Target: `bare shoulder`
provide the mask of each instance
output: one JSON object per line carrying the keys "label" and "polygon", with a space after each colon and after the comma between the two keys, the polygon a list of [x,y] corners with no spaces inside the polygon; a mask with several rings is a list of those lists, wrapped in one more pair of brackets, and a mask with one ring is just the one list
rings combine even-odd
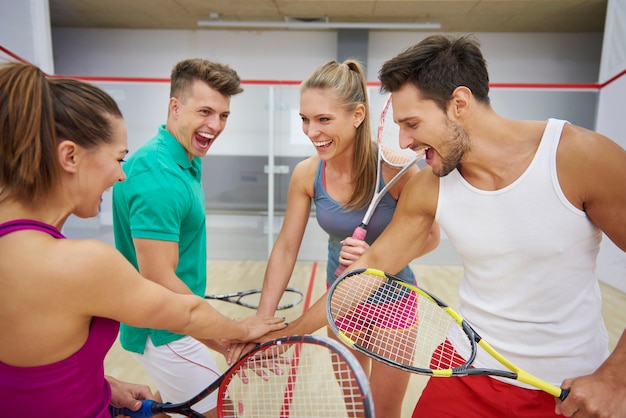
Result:
{"label": "bare shoulder", "polygon": [[320,160],[317,155],[313,155],[297,163],[294,169],[294,173],[298,172],[299,174],[305,173],[312,174],[314,175],[317,169]]}
{"label": "bare shoulder", "polygon": [[80,282],[94,284],[101,280],[111,280],[110,276],[119,272],[119,269],[126,269],[133,266],[113,247],[103,242],[93,239],[84,239],[78,240],[66,239],[64,240],[59,240],[58,246],[55,251],[55,258],[60,265],[57,267],[65,266],[61,269],[68,278],[77,278]]}
{"label": "bare shoulder", "polygon": [[129,277],[138,275],[131,264],[111,246],[96,240],[55,239],[42,233],[40,236],[30,236],[11,257],[19,257],[20,262],[13,265],[7,274],[22,279],[14,284],[15,288],[28,293],[30,301],[36,301],[38,306],[53,310],[85,314],[91,312],[94,307],[107,301],[106,289],[114,289],[118,293],[130,282]]}
{"label": "bare shoulder", "polygon": [[320,159],[316,154],[303,160],[296,164],[293,171],[290,182],[290,189],[305,191],[307,195],[312,196],[315,177],[318,167]]}
{"label": "bare shoulder", "polygon": [[562,137],[559,143],[557,154],[557,168],[561,185],[567,187],[569,182],[575,182],[581,185],[589,184],[591,186],[601,180],[609,180],[616,177],[623,178],[626,174],[626,150],[614,141],[604,135],[582,127],[570,124],[566,124],[563,129]]}
{"label": "bare shoulder", "polygon": [[559,183],[568,201],[581,210],[613,240],[621,248],[626,250],[626,223],[622,223],[623,215],[626,211],[626,150],[608,137],[584,128],[568,124],[564,129],[557,153],[557,170]]}
{"label": "bare shoulder", "polygon": [[439,177],[434,175],[429,165],[410,177],[402,193],[401,200],[406,200],[407,204],[410,205],[412,211],[419,212],[423,215],[435,218],[434,217],[436,213],[439,190]]}
{"label": "bare shoulder", "polygon": [[[609,152],[624,152],[624,149],[611,139],[599,133],[583,127],[568,123],[564,125],[561,141],[559,145],[559,153],[563,152],[572,157],[578,156],[580,158],[586,157],[590,159],[597,158],[602,158],[606,156],[604,153]],[[598,147],[596,150],[589,147]]]}

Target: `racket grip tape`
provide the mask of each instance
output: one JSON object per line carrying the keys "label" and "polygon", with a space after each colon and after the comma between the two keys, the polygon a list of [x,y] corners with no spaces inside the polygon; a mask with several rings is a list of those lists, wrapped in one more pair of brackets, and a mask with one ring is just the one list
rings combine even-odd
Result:
{"label": "racket grip tape", "polygon": [[[361,224],[360,226],[355,229],[351,237],[360,240],[364,240],[367,234],[367,229],[366,231],[365,225]],[[340,264],[339,265],[335,271],[335,277],[339,277],[344,272],[347,267],[346,265]]]}
{"label": "racket grip tape", "polygon": [[566,398],[569,394],[570,390],[568,389],[562,389],[561,394],[557,397],[562,401],[566,399]]}
{"label": "racket grip tape", "polygon": [[152,400],[144,400],[140,409],[136,411],[133,411],[127,408],[120,408],[114,407],[110,405],[109,410],[112,418],[120,415],[128,416],[134,418],[152,417],[156,414],[152,411],[152,405],[156,402]]}

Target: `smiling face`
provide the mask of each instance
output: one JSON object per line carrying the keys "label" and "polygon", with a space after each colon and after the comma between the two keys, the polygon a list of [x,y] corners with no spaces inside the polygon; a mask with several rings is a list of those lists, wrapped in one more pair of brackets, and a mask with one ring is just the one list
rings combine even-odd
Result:
{"label": "smiling face", "polygon": [[211,146],[224,129],[230,112],[230,97],[222,94],[201,81],[196,80],[189,91],[182,97],[170,97],[168,121],[166,128],[186,150],[190,160],[194,157],[204,157]]}
{"label": "smiling face", "polygon": [[72,191],[74,202],[73,214],[84,219],[98,215],[102,201],[102,196],[105,191],[109,191],[114,184],[119,181],[124,181],[126,177],[121,165],[128,151],[126,127],[122,118],[112,118],[111,123],[111,141],[87,149],[76,145],[76,150],[71,159],[76,162],[75,179],[75,187]]}
{"label": "smiling face", "polygon": [[302,130],[309,137],[316,149],[320,158],[326,160],[346,149],[353,148],[358,126],[363,117],[362,106],[358,106],[354,111],[347,111],[337,99],[331,89],[325,89],[309,88],[301,94],[300,105],[300,115],[302,119]]}
{"label": "smiling face", "polygon": [[392,93],[394,120],[400,127],[400,147],[409,148],[416,150],[425,147],[430,147],[426,153],[426,162],[432,169],[434,174],[440,177],[445,176],[455,169],[469,150],[469,137],[467,133],[459,123],[449,118],[434,101],[422,99],[417,88],[412,83],[408,83]]}

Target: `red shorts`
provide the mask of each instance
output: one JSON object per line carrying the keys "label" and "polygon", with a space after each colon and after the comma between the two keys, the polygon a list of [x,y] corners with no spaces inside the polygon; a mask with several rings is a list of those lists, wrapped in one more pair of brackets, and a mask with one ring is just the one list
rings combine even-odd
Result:
{"label": "red shorts", "polygon": [[412,418],[426,418],[431,417],[444,418],[540,418],[563,417],[555,414],[555,398],[551,395],[540,390],[535,390],[518,387],[487,376],[466,376],[464,377],[434,377],[430,378],[412,414]]}

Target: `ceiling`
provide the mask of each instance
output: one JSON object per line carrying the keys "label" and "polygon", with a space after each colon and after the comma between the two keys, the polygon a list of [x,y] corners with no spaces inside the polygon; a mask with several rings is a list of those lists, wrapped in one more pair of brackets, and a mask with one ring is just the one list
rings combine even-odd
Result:
{"label": "ceiling", "polygon": [[225,21],[284,22],[286,17],[305,19],[323,17],[332,22],[356,22],[441,23],[440,32],[603,32],[608,0],[440,0],[436,1],[414,0],[328,0],[324,1],[312,0],[49,0],[52,27],[78,27],[156,29],[205,29],[197,25],[198,20],[209,20],[212,14],[217,14],[217,19]]}

